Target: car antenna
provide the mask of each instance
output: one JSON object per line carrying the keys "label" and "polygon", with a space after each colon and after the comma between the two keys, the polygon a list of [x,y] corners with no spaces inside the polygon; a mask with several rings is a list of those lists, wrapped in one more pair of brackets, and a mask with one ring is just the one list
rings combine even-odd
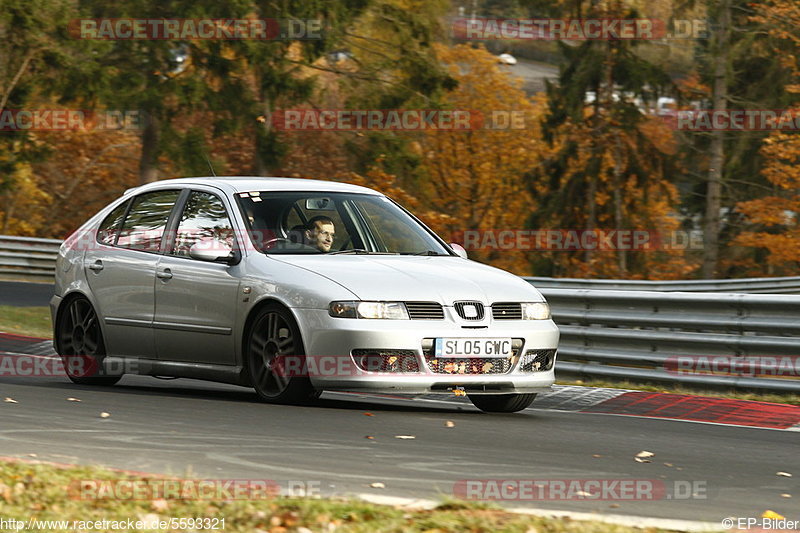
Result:
{"label": "car antenna", "polygon": [[210,160],[206,154],[205,157],[205,158],[210,169],[213,177],[217,177]]}

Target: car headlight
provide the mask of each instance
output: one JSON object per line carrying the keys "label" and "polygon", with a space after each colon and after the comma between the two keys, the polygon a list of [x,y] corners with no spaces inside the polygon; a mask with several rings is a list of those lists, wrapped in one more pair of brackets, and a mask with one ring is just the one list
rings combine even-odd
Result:
{"label": "car headlight", "polygon": [[521,303],[522,313],[522,318],[526,320],[546,320],[551,318],[549,305],[545,302],[537,302],[533,303]]}
{"label": "car headlight", "polygon": [[336,301],[329,304],[329,315],[333,317],[344,318],[387,319],[401,319],[408,320],[409,316],[405,305],[401,302],[356,301]]}

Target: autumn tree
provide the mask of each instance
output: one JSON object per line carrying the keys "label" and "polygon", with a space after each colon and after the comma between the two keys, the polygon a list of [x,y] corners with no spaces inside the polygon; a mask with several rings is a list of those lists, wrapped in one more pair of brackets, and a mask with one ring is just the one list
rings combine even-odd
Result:
{"label": "autumn tree", "polygon": [[[771,187],[770,194],[751,200],[739,202],[736,210],[743,214],[749,227],[735,239],[734,244],[759,250],[755,262],[750,263],[752,275],[796,275],[800,262],[800,163],[800,140],[795,133],[774,132],[765,138],[761,150],[766,163],[761,173]],[[780,53],[780,62],[791,76],[790,80],[783,88],[794,101],[793,113],[795,117],[800,116],[800,66],[797,61],[800,54],[800,8],[794,1],[775,0],[758,6],[755,21],[768,27],[770,36],[776,40],[774,51]],[[760,265],[763,261],[768,266],[765,273]]]}
{"label": "autumn tree", "polygon": [[[458,87],[446,93],[444,97],[451,109],[474,112],[481,119],[471,123],[472,130],[426,130],[418,143],[424,176],[420,194],[435,211],[451,216],[454,222],[436,229],[446,235],[476,230],[497,233],[501,230],[521,230],[528,213],[535,209],[526,185],[525,173],[540,160],[543,148],[538,124],[544,105],[529,100],[521,88],[522,81],[499,69],[494,56],[483,49],[462,45],[448,47],[436,46],[438,56],[458,83]],[[489,245],[490,249],[470,252],[476,259],[523,274],[529,271],[528,251],[520,249],[507,250]]]}
{"label": "autumn tree", "polygon": [[[544,122],[544,136],[551,148],[542,165],[533,169],[534,180],[532,190],[540,207],[530,216],[533,229],[610,230],[641,229],[667,234],[680,225],[673,208],[677,203],[677,190],[670,180],[676,147],[671,133],[664,123],[643,113],[640,107],[671,87],[671,81],[665,72],[634,54],[635,41],[606,40],[602,41],[586,41],[573,46],[560,46],[567,60],[557,84],[548,84],[549,111]],[[634,252],[623,250],[612,252],[587,249],[580,254],[567,252],[537,255],[535,266],[540,273],[562,276],[641,277],[658,278],[684,276],[690,271],[679,252]],[[636,18],[637,14],[618,1],[589,6],[589,16],[600,18]]]}

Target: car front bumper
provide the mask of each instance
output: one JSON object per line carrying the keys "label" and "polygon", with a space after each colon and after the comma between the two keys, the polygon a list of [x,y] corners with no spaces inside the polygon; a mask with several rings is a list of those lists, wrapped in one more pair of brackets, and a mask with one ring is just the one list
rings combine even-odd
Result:
{"label": "car front bumper", "polygon": [[[460,390],[472,394],[534,393],[549,389],[555,380],[553,367],[539,371],[521,371],[521,357],[530,350],[557,350],[559,330],[552,320],[520,320],[496,321],[489,319],[473,325],[460,324],[452,320],[379,320],[332,318],[324,309],[292,309],[297,316],[304,342],[309,376],[314,386],[320,389],[380,392],[425,393],[446,393]],[[434,372],[423,352],[423,341],[437,338],[504,338],[521,339],[522,344],[505,373],[480,373]],[[412,353],[417,362],[417,371],[396,372],[380,371],[365,371],[356,364],[352,355],[354,350],[367,350]]]}

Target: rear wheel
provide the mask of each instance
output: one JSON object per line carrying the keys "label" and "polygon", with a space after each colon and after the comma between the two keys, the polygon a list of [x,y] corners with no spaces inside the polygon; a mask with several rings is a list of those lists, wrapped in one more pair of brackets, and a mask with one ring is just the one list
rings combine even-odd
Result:
{"label": "rear wheel", "polygon": [[530,406],[536,397],[535,393],[527,394],[477,394],[469,395],[469,398],[476,407],[485,412],[506,413],[518,412]]}
{"label": "rear wheel", "polygon": [[86,298],[78,297],[69,301],[61,312],[56,332],[57,340],[56,344],[64,365],[66,374],[70,380],[77,384],[108,386],[114,385],[121,379],[122,375],[110,376],[102,375],[102,360],[105,355],[105,346],[97,315],[91,304]]}
{"label": "rear wheel", "polygon": [[313,388],[307,374],[304,350],[300,333],[294,318],[288,310],[276,304],[270,304],[258,312],[249,329],[246,341],[246,361],[251,383],[260,398],[265,401],[276,403],[303,403],[317,398],[320,393]]}

